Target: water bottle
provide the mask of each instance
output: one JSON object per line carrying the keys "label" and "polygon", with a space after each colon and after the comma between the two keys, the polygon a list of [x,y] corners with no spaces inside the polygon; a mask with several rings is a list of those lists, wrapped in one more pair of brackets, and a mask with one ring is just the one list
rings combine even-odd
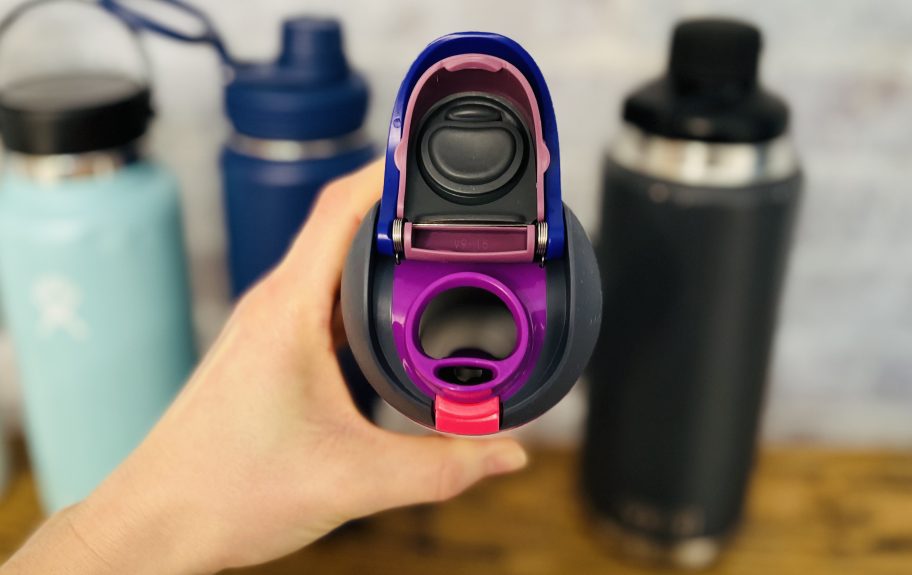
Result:
{"label": "water bottle", "polygon": [[[308,215],[317,194],[327,182],[365,165],[375,153],[362,128],[368,106],[368,88],[364,78],[349,67],[343,48],[341,25],[334,19],[300,16],[283,22],[281,48],[275,62],[243,62],[232,57],[218,31],[203,12],[179,0],[162,0],[145,7],[117,0],[102,0],[101,4],[135,28],[147,30],[179,41],[211,45],[219,55],[227,71],[224,105],[233,129],[221,157],[228,234],[231,281],[235,295],[240,295],[279,262]],[[170,25],[154,9],[154,4],[179,11],[198,24],[194,32]]]}
{"label": "water bottle", "polygon": [[[233,130],[222,151],[221,162],[229,253],[230,280],[234,294],[238,297],[279,262],[306,219],[320,190],[326,183],[366,164],[376,153],[362,129],[368,105],[368,87],[363,77],[351,69],[344,53],[341,26],[336,20],[313,17],[296,17],[283,22],[280,54],[274,62],[241,62],[231,56],[222,39],[206,15],[189,4],[174,0],[161,0],[156,4],[171,6],[198,23],[195,33],[174,27],[159,18],[153,4],[143,7],[117,0],[101,0],[105,7],[132,25],[179,41],[212,45],[228,70],[224,105]],[[375,396],[357,368],[348,349],[340,351],[340,363],[353,396],[362,412],[369,412]]]}
{"label": "water bottle", "polygon": [[624,103],[624,123],[605,170],[601,238],[597,247],[605,290],[605,320],[590,371],[590,398],[583,459],[584,488],[597,518],[615,534],[626,552],[690,568],[710,565],[741,516],[752,463],[779,300],[801,187],[799,164],[788,133],[788,111],[784,102],[758,85],[757,74],[762,35],[754,26],[736,21],[703,19],[680,23],[675,30],[668,73],[631,94]]}
{"label": "water bottle", "polygon": [[368,88],[362,77],[349,69],[343,50],[340,26],[336,21],[316,18],[298,18],[284,22],[281,53],[276,63],[237,66],[232,80],[226,88],[226,110],[235,130],[223,150],[222,163],[230,255],[231,280],[235,293],[240,294],[280,260],[305,220],[320,189],[329,181],[354,170],[368,162],[375,153],[362,130],[368,102]]}
{"label": "water bottle", "polygon": [[447,35],[432,42],[419,54],[406,75],[395,102],[390,125],[382,200],[364,219],[354,241],[343,272],[341,305],[345,329],[355,357],[374,388],[391,406],[414,421],[436,431],[466,435],[491,434],[529,423],[558,403],[577,381],[595,347],[601,316],[601,289],[595,253],[581,225],[562,201],[558,131],[550,94],[545,79],[532,57],[515,41],[495,33],[467,32]]}
{"label": "water bottle", "polygon": [[[0,90],[0,129],[6,150],[0,195],[0,296],[21,374],[28,444],[45,511],[52,512],[84,498],[136,446],[172,400],[195,364],[195,353],[177,182],[167,170],[143,158],[141,142],[152,114],[149,84],[97,62],[97,67],[40,73],[5,81]],[[39,2],[23,5],[0,24],[2,35],[16,22]]]}

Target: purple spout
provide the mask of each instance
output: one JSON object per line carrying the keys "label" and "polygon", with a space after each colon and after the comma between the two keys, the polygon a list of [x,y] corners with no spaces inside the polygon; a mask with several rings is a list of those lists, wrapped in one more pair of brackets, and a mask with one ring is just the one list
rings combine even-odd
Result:
{"label": "purple spout", "polygon": [[[442,395],[454,401],[475,402],[494,396],[506,401],[525,384],[540,354],[543,345],[546,320],[546,291],[545,270],[533,263],[460,263],[416,262],[405,260],[395,270],[392,303],[393,334],[399,356],[406,372],[417,387],[431,398]],[[483,350],[453,350],[447,357],[433,358],[423,349],[420,332],[422,317],[435,299],[451,291],[466,288],[474,288],[495,295],[509,312],[515,331],[515,345],[504,357],[499,358]],[[463,382],[443,375],[455,370],[479,376]]]}

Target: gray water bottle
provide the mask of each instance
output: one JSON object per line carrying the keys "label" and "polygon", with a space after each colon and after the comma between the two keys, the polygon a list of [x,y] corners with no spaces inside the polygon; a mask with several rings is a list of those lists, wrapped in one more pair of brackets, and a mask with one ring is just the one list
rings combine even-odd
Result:
{"label": "gray water bottle", "polygon": [[702,567],[712,562],[741,515],[752,464],[779,299],[801,187],[799,163],[787,131],[788,114],[785,102],[761,88],[756,78],[762,37],[755,27],[737,21],[704,19],[681,23],[675,30],[668,73],[631,94],[624,104],[624,123],[605,170],[601,239],[597,247],[606,292],[601,338],[590,368],[591,391],[584,452],[584,486],[596,516],[614,532],[626,552],[686,567]]}

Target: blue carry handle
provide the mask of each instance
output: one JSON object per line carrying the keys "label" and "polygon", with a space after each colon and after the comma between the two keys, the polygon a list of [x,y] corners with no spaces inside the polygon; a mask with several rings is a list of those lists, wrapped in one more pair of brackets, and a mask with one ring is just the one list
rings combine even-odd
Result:
{"label": "blue carry handle", "polygon": [[218,31],[207,15],[199,9],[181,0],[157,0],[162,3],[172,7],[196,20],[201,26],[201,31],[197,34],[188,33],[158,21],[141,12],[127,6],[119,0],[100,0],[100,4],[107,10],[120,18],[134,29],[150,31],[172,39],[188,43],[201,44],[209,44],[214,48],[225,65],[233,68],[236,64],[227,49]]}

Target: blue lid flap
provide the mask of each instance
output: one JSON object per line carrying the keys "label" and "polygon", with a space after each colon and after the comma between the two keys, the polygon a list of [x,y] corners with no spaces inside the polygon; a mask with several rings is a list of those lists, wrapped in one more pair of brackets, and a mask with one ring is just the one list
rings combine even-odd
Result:
{"label": "blue lid flap", "polygon": [[401,139],[407,104],[414,88],[424,72],[441,60],[461,54],[484,54],[499,58],[513,65],[525,76],[535,93],[541,117],[543,136],[550,155],[550,165],[545,174],[545,218],[548,225],[549,238],[546,258],[551,259],[562,256],[564,249],[564,225],[560,186],[560,169],[558,135],[552,101],[542,73],[533,59],[516,41],[498,34],[481,32],[461,32],[441,37],[427,46],[412,64],[401,85],[395,101],[391,120],[387,147],[383,194],[377,224],[377,244],[381,253],[393,256],[392,226],[396,216],[400,174],[393,158]]}

